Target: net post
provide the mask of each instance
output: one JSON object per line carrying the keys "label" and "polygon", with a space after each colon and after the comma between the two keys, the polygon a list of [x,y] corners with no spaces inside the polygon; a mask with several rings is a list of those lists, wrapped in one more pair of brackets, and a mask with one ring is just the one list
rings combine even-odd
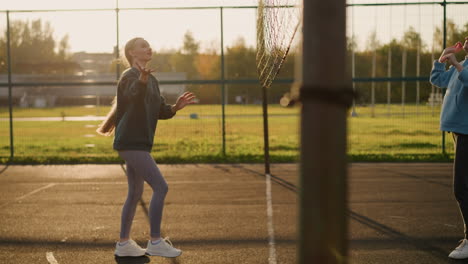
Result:
{"label": "net post", "polygon": [[13,112],[12,91],[12,76],[11,55],[11,44],[10,19],[9,12],[7,9],[6,13],[7,25],[7,44],[6,42],[7,49],[7,53],[8,75],[8,92],[9,112],[9,116],[10,136],[10,159],[11,161],[14,157],[14,144],[13,123]]}
{"label": "net post", "polygon": [[346,103],[339,100],[345,93],[352,93],[351,79],[346,73],[346,19],[345,0],[331,1],[313,1],[303,0],[303,28],[302,55],[301,116],[301,136],[299,210],[299,233],[298,259],[301,264],[319,263],[336,264],[347,263],[347,190],[346,177],[347,173],[346,150],[346,123],[347,107],[352,104],[352,98],[347,98]]}
{"label": "net post", "polygon": [[262,99],[263,119],[264,140],[264,156],[265,170],[265,174],[270,174],[270,164],[269,143],[269,137],[268,116],[268,96],[267,89],[263,84],[262,87]]}

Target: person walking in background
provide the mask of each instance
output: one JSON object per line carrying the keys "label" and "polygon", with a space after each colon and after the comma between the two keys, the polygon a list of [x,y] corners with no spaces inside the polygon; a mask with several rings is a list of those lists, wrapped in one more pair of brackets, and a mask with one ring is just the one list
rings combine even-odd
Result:
{"label": "person walking in background", "polygon": [[[453,137],[455,149],[454,170],[454,194],[459,206],[464,223],[464,237],[459,246],[449,254],[449,258],[460,259],[468,258],[468,178],[468,55],[465,58],[462,62],[458,62],[454,54],[463,49],[468,54],[468,39],[466,36],[464,44],[458,43],[455,46],[447,48],[443,51],[439,60],[434,62],[433,68],[431,72],[430,82],[437,87],[447,89],[443,102],[440,121],[440,127],[442,131],[450,132]],[[447,61],[452,65],[447,71],[445,67],[445,61]]]}
{"label": "person walking in background", "polygon": [[[120,257],[127,256],[137,256],[150,255],[168,257],[178,257],[182,251],[173,247],[169,240],[162,238],[160,229],[165,196],[168,191],[168,186],[156,163],[150,154],[152,147],[157,124],[159,119],[169,119],[186,106],[195,103],[195,95],[187,91],[179,97],[174,105],[167,104],[160,93],[157,79],[152,75],[153,69],[146,68],[146,64],[152,59],[152,50],[148,42],[142,38],[133,38],[125,44],[125,56],[131,67],[123,72],[117,86],[117,95],[110,112],[96,131],[103,135],[110,135],[115,131],[113,147],[125,162],[127,167],[128,191],[127,198],[122,210],[121,221],[120,241],[116,243],[115,255]],[[145,181],[150,185],[153,191],[149,209],[150,231],[151,236],[146,249],[142,249],[137,243],[130,238],[130,232],[137,205],[142,195]]]}

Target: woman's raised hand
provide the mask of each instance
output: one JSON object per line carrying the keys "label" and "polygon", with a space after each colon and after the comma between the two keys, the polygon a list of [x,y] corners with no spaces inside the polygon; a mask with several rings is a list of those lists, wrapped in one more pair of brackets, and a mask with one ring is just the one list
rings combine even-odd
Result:
{"label": "woman's raised hand", "polygon": [[463,70],[463,66],[458,62],[456,57],[455,57],[454,53],[449,53],[451,54],[445,55],[447,56],[447,60],[456,68],[458,72],[461,72]]}
{"label": "woman's raised hand", "polygon": [[196,103],[196,97],[193,93],[189,92],[186,92],[180,96],[177,100],[176,104],[172,107],[174,113],[175,112],[182,109],[187,105]]}
{"label": "woman's raised hand", "polygon": [[135,63],[137,68],[140,72],[140,76],[139,78],[143,83],[147,83],[148,79],[148,77],[154,70],[150,68],[147,68],[141,65],[137,62]]}
{"label": "woman's raised hand", "polygon": [[442,53],[439,59],[439,62],[444,63],[442,62],[446,62],[451,54],[457,53],[463,49],[463,46],[461,42],[457,42],[456,44],[450,47],[447,47]]}

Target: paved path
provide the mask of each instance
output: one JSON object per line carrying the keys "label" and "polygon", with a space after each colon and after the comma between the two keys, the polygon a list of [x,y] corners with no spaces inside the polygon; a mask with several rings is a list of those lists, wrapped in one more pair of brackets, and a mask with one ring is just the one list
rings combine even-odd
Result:
{"label": "paved path", "polygon": [[[0,263],[244,263],[296,263],[296,191],[298,170],[296,164],[277,164],[272,166],[271,193],[272,203],[268,204],[268,182],[262,171],[263,165],[233,164],[208,165],[160,165],[161,170],[170,184],[162,225],[163,236],[169,236],[174,244],[184,250],[183,255],[175,259],[165,259],[157,257],[130,259],[115,259],[113,255],[114,244],[118,237],[120,211],[126,195],[126,181],[123,169],[118,165],[13,166],[0,167]],[[466,263],[462,261],[451,261],[446,257],[449,251],[457,245],[462,233],[461,221],[455,202],[452,197],[450,164],[420,164],[358,163],[350,165],[349,188],[349,215],[350,263],[430,263]],[[146,185],[143,202],[138,208],[131,235],[141,245],[145,245],[148,234],[148,223],[146,211],[152,191]]]}

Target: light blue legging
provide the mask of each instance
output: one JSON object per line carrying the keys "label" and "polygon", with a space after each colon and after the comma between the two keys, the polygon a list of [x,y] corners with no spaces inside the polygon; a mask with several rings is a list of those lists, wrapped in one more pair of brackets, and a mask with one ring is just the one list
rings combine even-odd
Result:
{"label": "light blue legging", "polygon": [[138,203],[143,194],[144,184],[145,181],[152,187],[153,193],[149,209],[150,231],[152,237],[160,237],[160,228],[162,216],[165,197],[168,191],[168,186],[157,165],[149,152],[141,151],[126,150],[124,151],[119,151],[120,157],[125,160],[127,168],[128,190],[128,194],[127,199],[122,209],[120,238],[124,239],[129,237],[132,223]]}

